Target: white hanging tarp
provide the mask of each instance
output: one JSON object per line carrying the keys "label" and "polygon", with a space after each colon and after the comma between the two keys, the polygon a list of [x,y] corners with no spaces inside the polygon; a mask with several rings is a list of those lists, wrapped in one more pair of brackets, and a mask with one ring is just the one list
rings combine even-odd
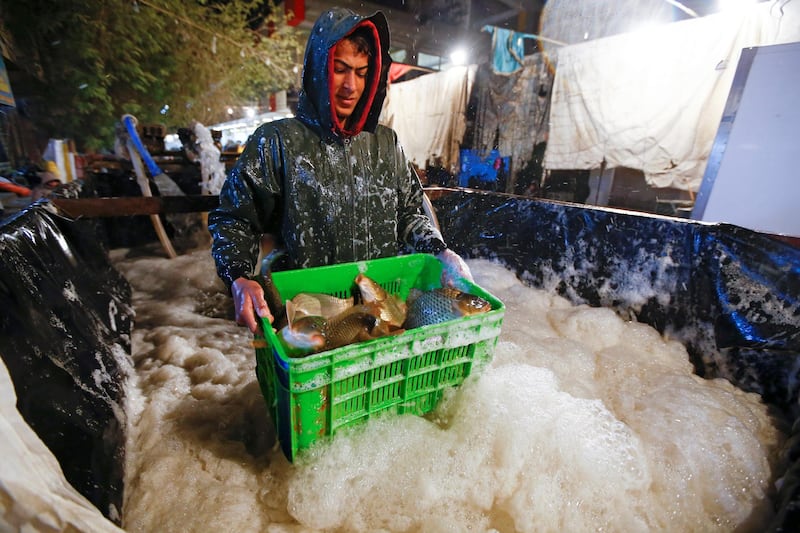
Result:
{"label": "white hanging tarp", "polygon": [[613,36],[560,49],[552,99],[550,130],[544,165],[547,169],[598,169],[604,162],[607,167],[627,167],[642,170],[648,183],[655,187],[672,187],[696,191],[699,187],[742,48],[775,43],[779,19],[762,5],[748,9],[659,26],[639,32]]}
{"label": "white hanging tarp", "polygon": [[466,127],[465,112],[475,75],[476,65],[461,67],[454,67],[442,72],[429,74],[404,82],[391,84],[381,115],[380,122],[394,129],[408,159],[419,167],[424,168],[427,162],[441,158],[441,165],[446,168],[457,168],[459,159],[459,149]]}

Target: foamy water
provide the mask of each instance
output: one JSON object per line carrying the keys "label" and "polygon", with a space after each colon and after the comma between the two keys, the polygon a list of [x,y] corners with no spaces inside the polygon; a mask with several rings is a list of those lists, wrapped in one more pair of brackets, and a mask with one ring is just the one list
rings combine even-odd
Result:
{"label": "foamy water", "polygon": [[378,417],[306,453],[292,466],[281,454],[256,379],[250,333],[232,322],[232,312],[207,250],[174,258],[117,259],[117,265],[133,285],[136,316],[132,347],[139,381],[131,386],[128,409],[134,422],[129,433],[123,527],[129,531],[544,531],[707,531],[758,530],[769,517],[772,476],[780,438],[757,395],[745,393],[722,380],[707,381],[694,375],[685,349],[648,326],[620,319],[611,310],[574,306],[562,298],[523,286],[510,271],[484,260],[469,261],[477,282],[506,303],[506,316],[492,365],[450,393],[430,417],[398,416]]}

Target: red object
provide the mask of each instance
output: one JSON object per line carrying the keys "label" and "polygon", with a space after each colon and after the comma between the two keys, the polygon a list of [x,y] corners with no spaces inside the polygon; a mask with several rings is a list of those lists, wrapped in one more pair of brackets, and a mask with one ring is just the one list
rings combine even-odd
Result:
{"label": "red object", "polygon": [[269,110],[272,112],[276,111],[277,107],[277,101],[275,93],[270,93],[269,98]]}
{"label": "red object", "polygon": [[0,191],[4,191],[14,193],[19,196],[27,197],[31,195],[31,189],[16,184],[9,181],[4,180],[0,180]]}
{"label": "red object", "polygon": [[288,16],[290,12],[294,15],[292,17],[288,22],[288,26],[298,26],[305,18],[305,0],[285,0],[285,11]]}
{"label": "red object", "polygon": [[394,62],[390,66],[388,78],[389,84],[401,77],[412,69],[412,66],[410,65]]}
{"label": "red object", "polygon": [[76,154],[75,159],[76,177],[81,180],[84,176],[84,169],[86,165],[86,160],[83,155]]}
{"label": "red object", "polygon": [[800,249],[800,237],[796,236],[777,235],[773,234],[768,235],[775,240],[781,241],[794,247]]}

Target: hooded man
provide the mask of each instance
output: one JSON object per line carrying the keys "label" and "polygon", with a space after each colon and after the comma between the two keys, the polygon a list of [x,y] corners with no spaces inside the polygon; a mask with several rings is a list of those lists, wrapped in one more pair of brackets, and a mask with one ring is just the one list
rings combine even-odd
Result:
{"label": "hooded man", "polygon": [[337,7],[320,15],[313,28],[305,50],[302,90],[299,95],[297,117],[262,124],[251,137],[221,190],[219,207],[209,213],[209,229],[213,237],[212,251],[218,274],[233,294],[237,322],[256,333],[258,326],[256,315],[273,320],[260,284],[250,278],[255,271],[262,234],[270,234],[286,252],[283,268],[302,268],[395,256],[403,252],[433,253],[445,264],[444,282],[452,284],[460,277],[472,280],[468,267],[444,242],[441,233],[423,212],[423,191],[418,177],[406,158],[392,129],[377,124],[386,92],[390,61],[388,23],[380,11],[367,18]]}

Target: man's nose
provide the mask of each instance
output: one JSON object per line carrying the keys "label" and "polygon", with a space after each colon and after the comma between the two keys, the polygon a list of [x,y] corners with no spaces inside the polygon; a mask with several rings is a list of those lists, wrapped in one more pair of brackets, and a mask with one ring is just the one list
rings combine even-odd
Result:
{"label": "man's nose", "polygon": [[344,87],[349,90],[354,90],[355,86],[356,79],[355,72],[349,69],[345,74],[343,82]]}

